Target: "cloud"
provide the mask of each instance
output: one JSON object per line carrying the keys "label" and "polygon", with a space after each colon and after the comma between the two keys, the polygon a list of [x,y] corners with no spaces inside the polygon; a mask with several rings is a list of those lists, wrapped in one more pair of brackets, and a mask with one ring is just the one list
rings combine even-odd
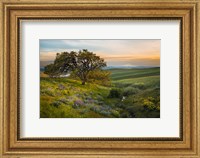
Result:
{"label": "cloud", "polygon": [[160,64],[160,40],[46,40],[42,39],[44,40],[40,40],[40,60],[43,61],[51,61],[55,59],[56,53],[60,52],[69,51],[67,52],[73,51],[77,51],[83,49],[88,49],[88,50],[93,52],[99,56],[105,59],[106,62],[110,65],[114,65],[118,64],[119,65],[123,64],[140,65],[154,65],[159,66]]}
{"label": "cloud", "polygon": [[40,61],[48,61],[55,60],[55,59],[57,52],[40,52]]}

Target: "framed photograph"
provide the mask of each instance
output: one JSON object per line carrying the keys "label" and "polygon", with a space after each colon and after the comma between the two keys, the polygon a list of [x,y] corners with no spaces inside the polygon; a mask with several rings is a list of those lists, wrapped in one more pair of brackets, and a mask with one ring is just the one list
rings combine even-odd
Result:
{"label": "framed photograph", "polygon": [[131,0],[125,1],[99,1],[95,0],[81,1],[36,1],[29,0],[19,1],[15,0],[9,1],[4,0],[1,4],[1,26],[2,33],[0,43],[1,48],[0,65],[0,118],[1,148],[0,157],[112,157],[199,157],[200,146],[199,131],[200,122],[199,117],[199,38],[199,1],[144,1],[135,1]]}
{"label": "framed photograph", "polygon": [[117,40],[119,39],[81,40],[75,39],[71,40],[49,39],[40,39],[40,118],[160,118],[160,40],[154,39],[139,39]]}

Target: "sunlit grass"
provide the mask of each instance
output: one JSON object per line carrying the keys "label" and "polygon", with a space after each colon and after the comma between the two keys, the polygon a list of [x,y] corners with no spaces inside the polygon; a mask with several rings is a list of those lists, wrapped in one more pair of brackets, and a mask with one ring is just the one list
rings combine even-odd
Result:
{"label": "sunlit grass", "polygon": [[[119,117],[135,117],[140,118],[155,117],[159,117],[160,115],[159,106],[160,108],[160,83],[159,68],[150,69],[112,69],[112,74],[111,76],[112,80],[112,86],[104,86],[92,83],[87,83],[83,86],[80,81],[68,78],[52,78],[41,76],[40,83],[40,117],[43,118],[97,118],[104,117],[102,118]],[[110,91],[114,88],[119,88],[120,97],[109,97]],[[153,98],[153,100],[148,100],[149,96]]]}

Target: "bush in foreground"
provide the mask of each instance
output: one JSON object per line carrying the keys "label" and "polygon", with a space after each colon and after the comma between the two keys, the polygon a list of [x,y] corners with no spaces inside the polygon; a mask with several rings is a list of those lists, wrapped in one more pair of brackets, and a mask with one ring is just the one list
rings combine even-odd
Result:
{"label": "bush in foreground", "polygon": [[111,98],[121,98],[122,96],[122,91],[120,89],[114,88],[116,89],[111,89],[109,94],[108,97]]}
{"label": "bush in foreground", "polygon": [[123,96],[127,96],[132,95],[138,93],[139,90],[137,88],[131,87],[126,87],[123,92]]}

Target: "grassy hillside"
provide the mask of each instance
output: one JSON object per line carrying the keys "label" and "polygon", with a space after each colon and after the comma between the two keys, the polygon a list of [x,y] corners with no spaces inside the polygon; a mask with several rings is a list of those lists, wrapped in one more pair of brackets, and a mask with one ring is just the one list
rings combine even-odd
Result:
{"label": "grassy hillside", "polygon": [[154,76],[159,76],[160,74],[160,68],[150,68],[140,69],[142,68],[135,69],[137,68],[133,69],[133,68],[131,69],[110,69],[111,73],[112,71],[111,75],[111,79],[114,80],[120,80],[124,79],[137,78],[141,77]]}
{"label": "grassy hillside", "polygon": [[99,85],[92,83],[88,83],[82,86],[80,81],[67,78],[49,78],[43,75],[41,76],[40,91],[40,116],[43,118],[101,118],[99,117],[108,118],[116,117],[123,118],[149,118],[160,117],[160,68],[150,68],[146,69],[111,69],[111,74],[112,84],[109,86],[105,86]]}

